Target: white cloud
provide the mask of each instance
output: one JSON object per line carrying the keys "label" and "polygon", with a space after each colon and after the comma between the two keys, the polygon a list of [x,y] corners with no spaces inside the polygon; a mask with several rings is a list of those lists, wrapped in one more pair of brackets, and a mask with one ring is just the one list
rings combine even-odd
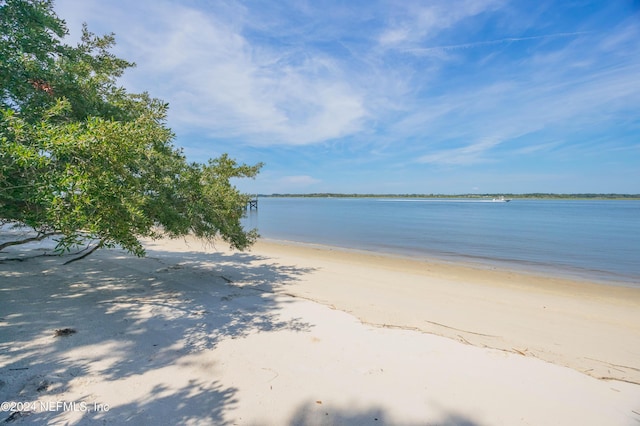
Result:
{"label": "white cloud", "polygon": [[[364,93],[338,61],[317,51],[285,46],[274,47],[268,43],[248,39],[244,34],[242,7],[220,14],[196,10],[176,3],[160,2],[139,2],[136,11],[145,15],[120,15],[114,6],[111,17],[124,57],[137,62],[137,68],[127,73],[123,80],[133,91],[144,91],[154,86],[152,94],[170,103],[170,124],[178,131],[204,131],[213,137],[237,139],[253,145],[286,144],[298,145],[325,141],[353,134],[361,129],[368,114]],[[100,4],[86,2],[81,12],[89,19],[99,12]],[[68,12],[72,3],[62,1],[62,13]]]}

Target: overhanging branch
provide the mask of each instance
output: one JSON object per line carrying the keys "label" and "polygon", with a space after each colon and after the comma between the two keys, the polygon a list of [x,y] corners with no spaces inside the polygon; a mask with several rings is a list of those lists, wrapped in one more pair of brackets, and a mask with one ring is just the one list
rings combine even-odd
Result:
{"label": "overhanging branch", "polygon": [[55,232],[50,232],[52,233],[44,233],[34,237],[30,237],[22,240],[11,241],[0,244],[0,251],[10,246],[19,245],[28,243],[33,242],[40,241],[54,235],[59,234]]}
{"label": "overhanging branch", "polygon": [[67,261],[63,263],[63,265],[67,265],[71,263],[82,259],[85,258],[90,255],[98,249],[102,247],[104,244],[103,240],[100,240],[97,245],[92,248],[86,253],[80,256]]}

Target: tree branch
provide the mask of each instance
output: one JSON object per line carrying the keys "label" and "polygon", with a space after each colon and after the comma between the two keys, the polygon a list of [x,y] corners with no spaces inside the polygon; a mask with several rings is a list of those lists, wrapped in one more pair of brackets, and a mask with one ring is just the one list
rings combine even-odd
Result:
{"label": "tree branch", "polygon": [[14,261],[21,262],[26,261],[32,259],[43,257],[52,257],[73,256],[78,255],[90,249],[91,245],[89,244],[84,248],[73,253],[65,254],[60,254],[44,253],[32,256],[12,258],[8,258],[0,259],[0,263],[10,262]]}
{"label": "tree branch", "polygon": [[24,239],[23,240],[11,241],[0,244],[0,251],[10,246],[17,245],[25,244],[31,242],[40,241],[46,238],[58,234],[54,232],[50,232],[52,233],[44,233],[37,236]]}
{"label": "tree branch", "polygon": [[90,255],[98,249],[102,247],[104,244],[103,240],[100,240],[98,244],[86,253],[80,256],[67,261],[63,263],[63,265],[67,265],[71,263],[85,258]]}

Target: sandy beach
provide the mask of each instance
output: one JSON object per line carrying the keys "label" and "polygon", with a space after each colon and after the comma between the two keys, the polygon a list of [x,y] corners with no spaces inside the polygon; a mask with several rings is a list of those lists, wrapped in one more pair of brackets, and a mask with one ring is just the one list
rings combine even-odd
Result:
{"label": "sandy beach", "polygon": [[640,423],[640,289],[605,285],[452,264],[432,263],[335,249],[261,241],[246,253],[227,251],[223,243],[209,248],[196,241],[147,241],[147,258],[136,258],[119,250],[101,250],[79,262],[63,266],[64,258],[46,256],[14,261],[42,253],[43,244],[7,248],[0,259],[0,343],[0,420],[16,424],[317,425],[385,424],[392,425],[631,425]]}

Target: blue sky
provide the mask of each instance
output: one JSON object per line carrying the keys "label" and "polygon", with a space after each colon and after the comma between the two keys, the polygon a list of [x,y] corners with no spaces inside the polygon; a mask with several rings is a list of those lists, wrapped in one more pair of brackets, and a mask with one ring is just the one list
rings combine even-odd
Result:
{"label": "blue sky", "polygon": [[116,55],[137,63],[119,82],[132,92],[146,91],[170,103],[169,123],[189,159],[202,162],[226,152],[243,163],[266,163],[257,179],[237,182],[239,189],[253,193],[355,192],[360,193],[640,192],[640,4],[637,0],[565,1],[443,0],[338,1],[72,0],[56,0],[54,9],[68,24],[72,38],[78,38],[82,21],[96,34],[116,33]]}

